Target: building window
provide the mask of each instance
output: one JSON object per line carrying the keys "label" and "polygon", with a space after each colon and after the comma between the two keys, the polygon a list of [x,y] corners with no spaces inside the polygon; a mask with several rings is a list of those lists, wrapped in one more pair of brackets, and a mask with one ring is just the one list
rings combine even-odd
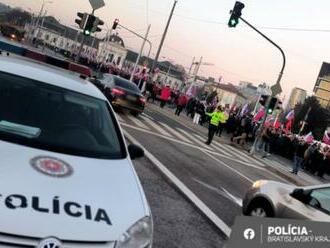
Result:
{"label": "building window", "polygon": [[49,39],[49,35],[47,33],[45,36],[45,40],[48,41]]}
{"label": "building window", "polygon": [[113,54],[109,54],[108,57],[108,61],[111,63],[114,57],[114,55]]}
{"label": "building window", "polygon": [[118,57],[117,60],[117,65],[119,65],[121,61],[121,57]]}

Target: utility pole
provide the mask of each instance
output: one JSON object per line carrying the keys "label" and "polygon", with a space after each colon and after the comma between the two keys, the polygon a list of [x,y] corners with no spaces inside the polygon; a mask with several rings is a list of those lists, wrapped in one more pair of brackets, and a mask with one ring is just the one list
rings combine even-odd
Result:
{"label": "utility pole", "polygon": [[130,77],[130,81],[132,81],[134,77],[135,72],[137,67],[143,51],[144,47],[150,31],[151,25],[149,24],[147,31],[143,40],[143,42],[138,56],[133,68],[133,70]]}
{"label": "utility pole", "polygon": [[153,62],[153,64],[151,68],[151,72],[153,75],[153,72],[157,64],[160,54],[162,48],[168,31],[169,26],[171,22],[175,8],[176,8],[176,3],[177,5],[178,0],[175,0],[169,17],[163,34],[162,37],[160,44],[158,48],[156,56]]}
{"label": "utility pole", "polygon": [[192,68],[195,63],[195,57],[193,57],[192,63],[189,69],[188,75],[190,75]]}
{"label": "utility pole", "polygon": [[199,71],[203,60],[203,56],[201,56],[200,60],[197,65],[194,76],[194,82],[196,82]]}

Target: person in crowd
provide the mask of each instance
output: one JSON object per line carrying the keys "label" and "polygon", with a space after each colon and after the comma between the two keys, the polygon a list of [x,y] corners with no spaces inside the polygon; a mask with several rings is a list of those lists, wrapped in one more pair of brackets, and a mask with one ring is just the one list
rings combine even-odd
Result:
{"label": "person in crowd", "polygon": [[209,124],[208,139],[205,143],[205,144],[209,145],[211,144],[216,131],[217,131],[220,121],[221,121],[226,118],[221,107],[222,106],[218,106],[216,110],[214,112],[205,114],[212,118],[211,119]]}
{"label": "person in crowd", "polygon": [[189,116],[190,115],[192,119],[194,117],[196,102],[197,102],[195,98],[190,98],[187,104],[186,111],[187,116]]}
{"label": "person in crowd", "polygon": [[158,83],[154,83],[150,92],[150,94],[147,98],[148,103],[151,98],[152,103],[154,103],[154,101],[155,101],[158,94],[159,94],[160,88]]}
{"label": "person in crowd", "polygon": [[169,86],[170,85],[166,85],[161,91],[161,95],[160,97],[161,101],[160,106],[161,108],[165,108],[164,107],[169,100],[171,95],[171,90]]}
{"label": "person in crowd", "polygon": [[318,177],[323,178],[324,174],[327,172],[329,172],[330,164],[330,148],[327,146],[325,146],[321,151],[321,158],[320,162],[317,167],[317,175]]}
{"label": "person in crowd", "polygon": [[185,94],[181,94],[178,99],[177,106],[175,113],[175,115],[180,116],[180,114],[185,107],[188,101],[188,99],[186,95]]}
{"label": "person in crowd", "polygon": [[249,115],[245,116],[241,119],[239,135],[236,136],[231,138],[232,143],[233,142],[236,142],[242,146],[244,146],[246,143],[248,136],[251,131],[251,119]]}
{"label": "person in crowd", "polygon": [[229,115],[227,114],[225,109],[223,107],[223,113],[225,117],[224,119],[220,121],[217,131],[217,133],[216,133],[218,137],[221,137],[223,131],[226,126],[226,123],[229,117]]}
{"label": "person in crowd", "polygon": [[270,155],[270,140],[272,135],[271,128],[272,127],[264,127],[263,131],[262,132],[261,139],[261,143],[259,145],[259,150],[263,150],[264,153],[263,158],[264,158]]}
{"label": "person in crowd", "polygon": [[194,124],[198,124],[200,123],[200,119],[201,117],[205,112],[205,108],[203,104],[199,101],[197,101],[195,108],[195,112],[194,116],[193,121]]}
{"label": "person in crowd", "polygon": [[302,166],[304,158],[305,149],[305,143],[303,139],[299,137],[294,140],[295,153],[294,154],[294,160],[293,167],[291,173],[295,174],[297,175],[299,171]]}

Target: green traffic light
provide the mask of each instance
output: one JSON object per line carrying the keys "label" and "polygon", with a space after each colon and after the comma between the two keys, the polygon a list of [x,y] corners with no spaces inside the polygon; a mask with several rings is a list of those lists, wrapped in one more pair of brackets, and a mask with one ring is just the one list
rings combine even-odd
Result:
{"label": "green traffic light", "polygon": [[88,30],[85,30],[84,33],[87,37],[88,36],[92,33]]}
{"label": "green traffic light", "polygon": [[232,19],[230,20],[231,26],[236,26],[238,23],[235,19]]}
{"label": "green traffic light", "polygon": [[268,114],[272,114],[273,112],[273,110],[272,109],[268,109]]}

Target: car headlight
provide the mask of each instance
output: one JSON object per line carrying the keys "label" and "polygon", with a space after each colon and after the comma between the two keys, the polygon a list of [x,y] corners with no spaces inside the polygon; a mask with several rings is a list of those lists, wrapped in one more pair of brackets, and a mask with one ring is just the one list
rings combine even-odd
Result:
{"label": "car headlight", "polygon": [[146,248],[151,247],[153,232],[153,224],[151,216],[147,216],[138,221],[133,225],[124,233],[121,236],[117,242],[116,248]]}
{"label": "car headlight", "polygon": [[263,180],[259,180],[255,182],[254,182],[252,186],[254,189],[257,189],[264,185],[266,182]]}

